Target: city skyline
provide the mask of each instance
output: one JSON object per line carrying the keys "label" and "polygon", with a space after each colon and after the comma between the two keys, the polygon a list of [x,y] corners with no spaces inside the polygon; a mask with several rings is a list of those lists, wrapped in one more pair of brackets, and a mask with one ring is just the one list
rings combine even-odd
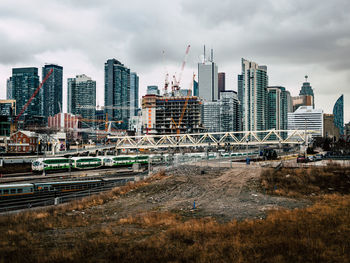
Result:
{"label": "city skyline", "polygon": [[[219,72],[226,72],[226,89],[237,91],[237,76],[240,72],[240,61],[242,57],[268,66],[269,76],[269,85],[283,85],[294,97],[298,94],[304,80],[304,75],[308,75],[315,94],[315,107],[323,109],[325,113],[332,113],[333,106],[339,96],[344,93],[344,123],[350,122],[350,76],[350,66],[346,58],[350,51],[350,34],[347,29],[350,25],[348,14],[350,5],[347,1],[339,1],[317,5],[316,1],[298,2],[286,1],[282,2],[271,1],[263,5],[256,1],[236,2],[224,2],[219,5],[210,2],[196,1],[176,1],[170,5],[157,0],[147,4],[140,1],[132,1],[128,7],[121,7],[116,3],[87,1],[71,3],[64,1],[37,1],[37,6],[21,1],[4,1],[0,2],[0,45],[2,51],[0,55],[0,98],[6,98],[6,81],[11,75],[12,68],[23,67],[35,67],[40,68],[47,63],[54,63],[64,67],[63,81],[64,86],[63,103],[66,109],[67,78],[80,74],[91,76],[97,83],[97,104],[103,105],[104,74],[103,65],[106,59],[113,57],[121,61],[138,74],[140,79],[140,97],[145,93],[148,85],[157,85],[163,87],[166,67],[171,77],[175,72],[179,73],[186,46],[191,43],[191,49],[183,76],[182,88],[188,88],[198,63],[202,58],[203,45],[214,49],[214,60],[217,64]],[[236,10],[254,6],[247,15]],[[59,11],[54,15],[47,11],[53,9]],[[168,11],[172,11],[172,16],[166,15]],[[162,63],[162,53],[164,49],[165,53]]]}

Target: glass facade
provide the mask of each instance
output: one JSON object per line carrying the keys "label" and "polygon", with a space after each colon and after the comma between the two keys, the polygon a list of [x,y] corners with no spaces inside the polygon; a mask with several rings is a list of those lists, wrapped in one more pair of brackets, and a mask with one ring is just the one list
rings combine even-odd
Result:
{"label": "glass facade", "polygon": [[242,128],[244,131],[265,130],[267,127],[267,111],[266,107],[267,97],[267,87],[268,83],[267,68],[266,66],[260,66],[254,62],[248,61],[242,58],[242,74],[238,76],[238,98],[241,104]]}
{"label": "glass facade", "polygon": [[105,64],[104,73],[105,71],[105,109],[109,119],[117,121],[123,121],[118,127],[122,129],[128,129],[129,125],[128,124],[130,116],[130,69],[126,67],[116,59],[109,59]]}
{"label": "glass facade", "polygon": [[[31,67],[29,68],[16,68],[12,69],[11,85],[12,87],[12,96],[16,101],[16,111],[18,115],[32,96],[38,87],[39,83],[38,68]],[[41,115],[42,103],[40,96],[37,94],[28,106],[21,116],[21,120],[25,118],[25,116],[29,117]]]}
{"label": "glass facade", "polygon": [[139,78],[135,72],[132,72],[130,75],[130,104],[131,102],[130,111],[130,117],[135,116],[137,116],[139,105]]}
{"label": "glass facade", "polygon": [[340,134],[340,135],[344,135],[344,97],[345,96],[341,95],[336,102],[333,108],[334,121],[334,125],[339,128]]}
{"label": "glass facade", "polygon": [[62,107],[62,101],[63,79],[63,67],[56,65],[50,64],[46,64],[42,69],[42,77],[44,80],[45,76],[50,72],[51,68],[53,71],[49,78],[45,82],[42,87],[43,109],[42,109],[44,117],[53,116],[60,112]]}
{"label": "glass facade", "polygon": [[[79,115],[86,119],[95,119],[96,103],[96,81],[90,80],[92,79],[84,75],[79,75],[74,78],[68,78],[68,84],[67,82],[68,87],[67,100],[68,112],[75,115]],[[91,123],[83,123],[82,128],[91,127]]]}

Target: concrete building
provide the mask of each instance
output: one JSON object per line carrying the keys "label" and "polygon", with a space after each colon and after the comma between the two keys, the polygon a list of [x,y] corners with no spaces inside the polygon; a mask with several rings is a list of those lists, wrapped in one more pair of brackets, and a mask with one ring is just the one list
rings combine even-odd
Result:
{"label": "concrete building", "polygon": [[288,130],[313,130],[318,132],[319,133],[312,135],[315,136],[322,136],[323,134],[323,110],[319,109],[315,109],[314,110],[312,106],[300,106],[296,111],[292,113],[288,113]]}
{"label": "concrete building", "polygon": [[225,90],[225,73],[223,72],[219,72],[218,75],[218,99],[220,99],[220,92],[226,91]]}
{"label": "concrete building", "polygon": [[287,93],[285,88],[280,86],[272,86],[267,88],[267,120],[268,118],[267,125],[267,129],[286,130],[288,121],[288,102]]}
{"label": "concrete building", "polygon": [[340,132],[338,126],[337,128],[334,122],[334,115],[332,114],[324,114],[323,117],[323,137],[325,138],[329,138],[335,141],[339,140],[340,136]]}
{"label": "concrete building", "polygon": [[333,108],[334,122],[334,124],[339,130],[340,135],[344,135],[344,97],[345,96],[341,95],[336,102]]}
{"label": "concrete building", "polygon": [[216,64],[213,60],[209,61],[205,61],[202,63],[198,63],[198,77],[199,97],[207,101],[214,101],[218,100],[218,68]]}
{"label": "concrete building", "polygon": [[[32,67],[27,68],[13,68],[12,71],[11,83],[12,89],[12,95],[14,100],[16,100],[16,111],[18,115],[32,96],[39,86],[38,68]],[[31,118],[34,116],[40,116],[42,108],[42,102],[39,94],[37,94],[20,117],[22,120],[27,118]]]}
{"label": "concrete building", "polygon": [[[201,116],[200,101],[198,97],[164,97],[157,95],[145,95],[142,99],[142,125],[144,133],[169,134],[177,133],[177,128],[179,128],[180,133],[197,133],[204,130],[201,124]],[[180,125],[179,123],[186,101],[187,99],[187,104]]]}
{"label": "concrete building", "polygon": [[137,116],[137,114],[139,106],[139,79],[138,75],[134,72],[131,72],[130,75],[130,117]]}
{"label": "concrete building", "polygon": [[266,108],[268,79],[267,70],[267,66],[259,66],[257,63],[246,60],[242,58],[242,74],[238,76],[238,97],[241,104],[242,119],[243,127],[242,126],[243,131],[247,131],[264,130],[267,128],[267,117]]}
{"label": "concrete building", "polygon": [[160,91],[158,87],[159,86],[153,85],[149,85],[151,86],[147,86],[147,90],[146,94],[149,95],[160,95]]}
{"label": "concrete building", "polygon": [[130,116],[130,108],[131,104],[130,99],[130,69],[125,66],[122,63],[115,59],[109,59],[105,64],[104,68],[105,82],[105,108],[108,115],[109,120],[122,121],[122,122],[119,126],[120,129],[128,129],[129,125],[128,124]]}
{"label": "concrete building", "polygon": [[344,125],[344,136],[346,141],[349,142],[350,142],[350,122]]}
{"label": "concrete building", "polygon": [[285,93],[286,91],[287,106],[288,113],[289,112],[293,112],[293,100],[291,95],[289,91],[286,90]]}
{"label": "concrete building", "polygon": [[[83,74],[84,75],[77,75],[76,78],[68,78],[67,109],[68,113],[75,115],[79,115],[83,118],[88,119],[95,119],[96,101],[96,82],[89,77]],[[92,125],[88,125],[83,126],[84,128]]]}
{"label": "concrete building", "polygon": [[44,117],[53,116],[62,111],[63,81],[63,67],[57,65],[51,64],[46,64],[42,69],[42,79],[44,79],[51,69],[53,71],[41,88],[42,92],[43,110],[42,109]]}

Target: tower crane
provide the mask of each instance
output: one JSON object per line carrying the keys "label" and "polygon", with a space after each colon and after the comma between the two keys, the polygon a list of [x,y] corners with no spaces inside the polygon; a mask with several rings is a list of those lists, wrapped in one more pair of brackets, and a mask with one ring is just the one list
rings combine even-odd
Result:
{"label": "tower crane", "polygon": [[186,49],[185,56],[183,61],[181,67],[178,79],[177,80],[175,75],[173,75],[172,90],[173,94],[175,90],[179,90],[180,88],[180,84],[182,76],[186,63],[188,55],[190,49],[190,45],[188,45]]}
{"label": "tower crane", "polygon": [[[188,101],[190,97],[190,93],[189,95],[191,89],[189,89],[186,98],[184,105],[182,109],[182,112],[178,122],[177,124],[173,118],[171,118],[171,119],[174,124],[175,124],[176,132],[178,134],[180,134],[180,126],[182,122],[182,120],[184,116],[185,112],[187,108]],[[195,80],[195,73],[193,73],[193,77],[191,85],[193,89],[193,85]]]}

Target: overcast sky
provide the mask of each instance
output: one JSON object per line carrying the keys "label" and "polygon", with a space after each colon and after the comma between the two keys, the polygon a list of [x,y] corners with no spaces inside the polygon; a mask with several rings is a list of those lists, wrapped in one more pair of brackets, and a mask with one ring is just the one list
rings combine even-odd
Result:
{"label": "overcast sky", "polygon": [[[237,75],[241,70],[241,57],[268,66],[269,85],[283,85],[294,95],[298,95],[304,76],[308,75],[315,94],[315,103],[317,108],[321,108],[327,113],[332,113],[333,104],[342,93],[345,99],[345,122],[350,121],[350,0],[321,1],[317,0],[258,0],[232,1],[192,0],[152,1],[130,0],[126,1],[106,0],[0,0],[0,98],[6,98],[6,79],[11,76],[11,68],[16,67],[38,67],[41,75],[41,67],[46,63],[55,63],[64,67],[64,109],[66,109],[66,94],[67,78],[80,74],[85,74],[97,81],[97,103],[103,106],[104,98],[104,62],[109,58],[116,58],[140,76],[140,94],[144,95],[147,85],[157,85],[163,88],[165,71],[172,75],[179,72],[187,44],[191,44],[191,48],[181,84],[182,88],[189,88],[193,72],[197,73],[197,64],[203,57],[203,45],[214,49],[214,59],[219,68],[219,72],[226,72],[226,89],[237,90]],[[165,54],[163,59],[162,53],[163,49]]]}

